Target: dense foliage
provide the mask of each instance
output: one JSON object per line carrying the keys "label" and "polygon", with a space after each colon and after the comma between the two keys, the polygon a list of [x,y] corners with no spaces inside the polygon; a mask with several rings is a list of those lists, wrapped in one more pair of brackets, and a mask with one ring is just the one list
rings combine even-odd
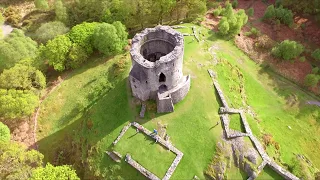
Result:
{"label": "dense foliage", "polygon": [[42,72],[33,67],[29,65],[23,64],[16,64],[15,66],[9,69],[5,70],[4,70],[2,74],[0,74],[0,88],[3,89],[7,89],[26,90],[32,90],[32,91],[44,89],[46,85],[46,80]]}
{"label": "dense foliage", "polygon": [[35,57],[37,52],[37,43],[32,40],[31,38],[25,36],[23,32],[23,31],[15,29],[14,29],[12,33],[4,38],[3,40],[0,40],[0,72],[4,69],[12,67],[18,62],[23,59],[30,57]]}
{"label": "dense foliage", "polygon": [[66,8],[61,0],[55,0],[55,5],[54,3],[56,18],[57,20],[63,22],[63,23],[67,23],[68,21],[68,17],[67,8]]}
{"label": "dense foliage", "polygon": [[274,5],[269,5],[271,6],[268,6],[263,17],[264,20],[268,20],[273,19],[278,20],[283,23],[289,26],[293,24],[293,15],[292,11],[282,7],[283,6],[277,7],[275,9]]}
{"label": "dense foliage", "polygon": [[305,81],[304,82],[306,86],[310,87],[314,87],[318,84],[319,80],[319,76],[315,74],[309,74],[305,77]]}
{"label": "dense foliage", "polygon": [[277,57],[286,60],[291,60],[299,56],[304,50],[304,46],[294,41],[286,40],[285,40],[278,44],[272,48],[272,54]]}
{"label": "dense foliage", "polygon": [[20,145],[16,143],[10,142],[11,143],[1,142],[0,140],[0,179],[14,179],[25,180],[29,179],[30,176],[34,168],[41,166],[42,164],[43,155],[37,151],[33,150],[28,151],[23,147]]}
{"label": "dense foliage", "polygon": [[106,55],[113,55],[118,53],[122,51],[124,47],[127,43],[127,34],[125,30],[125,27],[120,23],[116,22],[112,24],[104,23],[100,24],[96,29],[93,36],[93,44],[95,48]]}
{"label": "dense foliage", "polygon": [[10,7],[6,8],[3,14],[6,19],[6,23],[7,23],[15,27],[18,27],[21,19],[22,19],[21,15],[19,11],[19,9],[12,7],[14,6],[8,6]]}
{"label": "dense foliage", "polygon": [[240,32],[242,27],[247,23],[248,19],[248,17],[243,9],[240,10],[236,13],[234,13],[232,6],[230,3],[226,3],[226,6],[224,11],[223,9],[222,15],[224,16],[220,21],[218,25],[219,32],[223,35],[226,35],[233,36],[239,33]]}
{"label": "dense foliage", "polygon": [[248,9],[248,14],[249,16],[253,16],[254,14],[254,7],[253,9],[252,7]]}
{"label": "dense foliage", "polygon": [[49,6],[47,0],[35,0],[35,6],[36,8],[41,10],[45,10],[49,9]]}
{"label": "dense foliage", "polygon": [[49,163],[44,167],[40,167],[34,170],[33,171],[30,180],[55,180],[59,179],[64,180],[80,180],[80,178],[78,178],[76,173],[74,169],[73,169],[69,166],[65,165],[61,166],[54,166]]}
{"label": "dense foliage", "polygon": [[320,49],[316,49],[312,54],[312,56],[314,59],[319,61],[320,59]]}
{"label": "dense foliage", "polygon": [[0,123],[0,143],[3,142],[9,142],[10,140],[10,131],[8,127],[4,124],[1,122]]}
{"label": "dense foliage", "polygon": [[6,118],[9,119],[21,118],[22,117],[31,115],[36,107],[38,106],[39,97],[32,92],[27,90],[18,90],[12,89],[8,90],[4,89],[0,89],[0,117]]}
{"label": "dense foliage", "polygon": [[69,28],[65,26],[65,24],[59,21],[55,21],[51,22],[48,22],[41,25],[39,29],[36,30],[35,36],[36,40],[37,40],[42,43],[46,43],[47,41],[55,38],[56,36],[64,34],[68,32],[69,30]]}

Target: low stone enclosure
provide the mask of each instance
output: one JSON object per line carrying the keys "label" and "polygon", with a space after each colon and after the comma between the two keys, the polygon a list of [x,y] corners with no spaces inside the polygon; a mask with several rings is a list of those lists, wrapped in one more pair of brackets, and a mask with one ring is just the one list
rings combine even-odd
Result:
{"label": "low stone enclosure", "polygon": [[[257,172],[252,174],[248,179],[249,180],[255,179],[264,168],[267,165],[276,172],[284,178],[287,179],[294,180],[298,180],[300,179],[285,169],[283,168],[272,160],[265,151],[262,145],[257,138],[253,135],[250,127],[247,121],[244,113],[243,110],[230,108],[226,100],[218,82],[215,78],[216,78],[216,73],[209,69],[208,72],[211,78],[212,78],[213,84],[222,103],[223,107],[220,107],[219,112],[220,116],[227,139],[231,139],[239,137],[243,137],[245,136],[249,137],[258,152],[264,161],[259,165],[257,169],[258,170]],[[231,130],[229,127],[230,118],[229,120],[229,114],[240,114],[242,126],[243,124],[245,131],[245,133],[240,132],[235,130]]]}
{"label": "low stone enclosure", "polygon": [[[163,139],[158,135],[152,135],[152,132],[145,128],[141,125],[139,123],[133,122],[125,126],[124,127],[121,131],[119,135],[113,143],[114,147],[115,146],[126,132],[131,126],[138,129],[139,131],[152,138],[157,139],[157,142],[171,151],[175,154],[177,155],[170,167],[168,169],[165,175],[162,179],[163,180],[169,180],[173,173],[177,167],[183,156],[183,153],[173,146],[170,142]],[[142,174],[146,177],[152,180],[159,180],[161,179],[148,170],[133,159],[130,154],[126,154],[125,159],[126,162],[136,169]],[[111,158],[115,160],[114,156],[109,155],[111,154],[110,152],[106,152]],[[115,154],[119,157],[119,156],[122,157],[116,152],[112,152]]]}

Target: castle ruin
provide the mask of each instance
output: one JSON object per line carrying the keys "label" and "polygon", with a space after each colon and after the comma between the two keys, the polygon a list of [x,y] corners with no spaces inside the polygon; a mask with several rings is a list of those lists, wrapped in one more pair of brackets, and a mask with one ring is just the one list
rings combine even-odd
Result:
{"label": "castle ruin", "polygon": [[130,72],[129,78],[133,96],[134,96],[143,101],[150,100],[148,99],[156,100],[157,104],[157,113],[174,112],[174,104],[182,100],[187,94],[190,88],[190,75],[186,76],[183,76],[182,69],[183,65],[184,43],[183,35],[168,26],[158,26],[154,28],[148,28],[137,34],[135,36],[132,40],[132,47],[130,51],[132,62],[132,68]]}

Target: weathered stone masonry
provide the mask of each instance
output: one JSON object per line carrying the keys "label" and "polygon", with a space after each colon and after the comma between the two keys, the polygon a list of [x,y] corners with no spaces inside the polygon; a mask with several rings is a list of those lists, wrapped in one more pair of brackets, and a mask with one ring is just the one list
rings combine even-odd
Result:
{"label": "weathered stone masonry", "polygon": [[183,64],[184,44],[183,35],[168,26],[158,26],[154,28],[147,28],[140,33],[136,34],[132,41],[132,47],[130,51],[132,62],[132,68],[129,77],[131,87],[133,95],[143,101],[150,99],[157,100],[157,110],[159,113],[166,112],[172,112],[174,109],[173,103],[174,104],[182,100],[187,94],[190,88],[190,76],[183,76],[182,69]]}

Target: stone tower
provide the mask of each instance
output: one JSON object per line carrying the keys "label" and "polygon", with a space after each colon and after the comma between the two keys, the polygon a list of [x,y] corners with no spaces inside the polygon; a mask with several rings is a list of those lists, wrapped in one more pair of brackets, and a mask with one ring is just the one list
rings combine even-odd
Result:
{"label": "stone tower", "polygon": [[133,95],[143,101],[150,99],[156,100],[157,104],[157,113],[170,112],[174,112],[174,104],[182,100],[187,94],[190,88],[190,76],[183,76],[182,69],[183,65],[184,43],[183,35],[168,26],[158,26],[154,28],[148,28],[137,34],[135,36],[132,40],[132,47],[130,51],[132,62],[132,68],[129,77],[131,87]]}

